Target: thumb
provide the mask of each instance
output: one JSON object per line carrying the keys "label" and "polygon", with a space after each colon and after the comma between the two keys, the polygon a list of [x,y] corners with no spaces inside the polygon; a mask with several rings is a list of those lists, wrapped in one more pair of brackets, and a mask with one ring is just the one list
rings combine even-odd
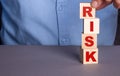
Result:
{"label": "thumb", "polygon": [[98,10],[99,10],[106,7],[108,5],[112,3],[112,0],[92,0],[91,5],[93,7],[97,9]]}

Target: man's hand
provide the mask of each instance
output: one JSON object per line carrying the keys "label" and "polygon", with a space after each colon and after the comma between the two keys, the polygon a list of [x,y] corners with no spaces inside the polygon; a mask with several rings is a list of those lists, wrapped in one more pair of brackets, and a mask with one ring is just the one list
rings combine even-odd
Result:
{"label": "man's hand", "polygon": [[92,4],[91,2],[92,7],[96,8],[98,10],[103,8],[107,6],[112,3],[113,3],[113,4],[118,10],[120,7],[120,0],[92,0]]}

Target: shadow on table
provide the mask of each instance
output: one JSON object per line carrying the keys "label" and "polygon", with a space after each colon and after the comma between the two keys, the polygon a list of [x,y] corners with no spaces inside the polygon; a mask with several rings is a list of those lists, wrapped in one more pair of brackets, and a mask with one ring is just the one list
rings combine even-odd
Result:
{"label": "shadow on table", "polygon": [[[64,46],[62,47],[58,47],[56,50],[54,49],[55,50],[54,53],[56,53],[64,57],[65,58],[66,58],[78,61],[79,63],[80,61],[80,55],[79,57],[80,53],[80,47],[73,47],[72,45],[70,49],[70,46]],[[59,51],[58,49],[59,48]]]}

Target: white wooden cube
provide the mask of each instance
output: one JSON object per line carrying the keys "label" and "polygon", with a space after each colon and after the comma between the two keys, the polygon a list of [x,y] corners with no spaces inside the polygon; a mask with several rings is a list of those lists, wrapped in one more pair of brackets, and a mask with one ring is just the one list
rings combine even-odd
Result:
{"label": "white wooden cube", "polygon": [[80,49],[80,62],[83,64],[98,64],[98,48],[94,49]]}
{"label": "white wooden cube", "polygon": [[100,27],[100,22],[99,18],[95,18],[91,19],[84,19],[84,32],[83,30],[84,34],[99,34],[100,30],[99,31]]}
{"label": "white wooden cube", "polygon": [[82,49],[92,49],[90,48],[94,49],[92,48],[97,48],[97,34],[82,34]]}
{"label": "white wooden cube", "polygon": [[92,5],[89,3],[80,3],[80,18],[82,19],[91,18],[95,18],[95,17],[96,13],[95,15],[96,9],[90,6]]}

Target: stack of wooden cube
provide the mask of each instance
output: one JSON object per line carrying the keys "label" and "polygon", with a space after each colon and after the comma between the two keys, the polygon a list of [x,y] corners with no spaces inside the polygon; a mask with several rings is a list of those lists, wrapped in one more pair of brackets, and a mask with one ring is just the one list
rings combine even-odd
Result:
{"label": "stack of wooden cube", "polygon": [[84,64],[98,64],[98,55],[97,40],[97,34],[99,34],[99,25],[100,23],[99,18],[96,18],[96,9],[90,6],[92,5],[89,3],[80,3],[80,18],[83,19],[84,19],[84,26],[82,36],[82,42],[81,46],[82,46],[80,50],[80,61]]}

